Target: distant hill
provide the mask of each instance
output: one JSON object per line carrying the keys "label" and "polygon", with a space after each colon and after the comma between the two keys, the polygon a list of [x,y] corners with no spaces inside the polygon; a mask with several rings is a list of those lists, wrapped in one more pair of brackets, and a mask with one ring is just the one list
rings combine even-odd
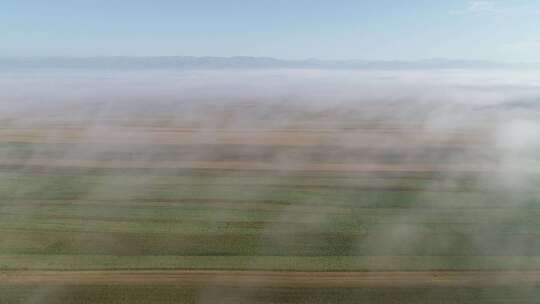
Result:
{"label": "distant hill", "polygon": [[0,68],[91,68],[132,69],[263,69],[283,68],[289,69],[443,69],[447,68],[466,69],[535,68],[540,68],[540,63],[502,63],[486,61],[439,59],[431,59],[415,61],[376,61],[354,60],[320,60],[316,59],[302,60],[286,60],[264,57],[173,57],[58,57],[26,58],[0,58]]}

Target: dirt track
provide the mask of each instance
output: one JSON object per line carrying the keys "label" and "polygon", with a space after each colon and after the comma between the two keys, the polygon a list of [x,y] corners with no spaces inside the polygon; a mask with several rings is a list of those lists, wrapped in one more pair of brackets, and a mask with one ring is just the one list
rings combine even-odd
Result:
{"label": "dirt track", "polygon": [[0,273],[0,284],[38,284],[75,285],[104,284],[162,284],[197,285],[273,287],[334,288],[364,287],[369,288],[396,287],[483,287],[540,285],[540,271],[507,271],[503,272],[481,271],[440,271],[418,272],[296,272],[261,271],[157,271],[5,271]]}
{"label": "dirt track", "polygon": [[313,147],[328,145],[338,146],[342,148],[377,147],[387,149],[411,147],[442,147],[484,146],[491,143],[488,134],[473,132],[466,133],[436,132],[415,128],[400,129],[396,127],[390,130],[383,127],[379,129],[370,128],[347,131],[340,129],[323,130],[319,129],[282,129],[278,130],[256,129],[249,130],[243,129],[165,128],[138,128],[133,126],[128,128],[99,126],[71,128],[63,128],[44,126],[40,128],[0,128],[0,142],[36,143],[125,144],[168,145],[199,145],[206,144],[266,146]]}
{"label": "dirt track", "polygon": [[[466,172],[492,172],[497,169],[492,166],[467,164],[469,165],[414,165],[398,164],[394,165],[382,164],[328,164],[312,163],[295,166],[285,163],[282,164],[251,161],[141,161],[119,160],[110,161],[90,160],[36,159],[21,159],[17,160],[13,159],[9,160],[4,159],[0,161],[0,166],[12,166],[69,168],[72,167],[118,169],[132,168],[151,169],[207,169],[230,170],[263,170],[321,172]],[[529,171],[533,171],[538,168],[528,168]]]}

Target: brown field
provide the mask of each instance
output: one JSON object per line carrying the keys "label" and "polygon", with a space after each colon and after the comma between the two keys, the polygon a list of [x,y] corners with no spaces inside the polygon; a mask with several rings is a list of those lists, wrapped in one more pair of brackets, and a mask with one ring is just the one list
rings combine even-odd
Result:
{"label": "brown field", "polygon": [[5,271],[0,274],[0,284],[59,284],[63,285],[108,284],[163,284],[217,286],[278,288],[282,287],[299,288],[384,288],[389,287],[398,288],[439,287],[472,287],[470,288],[505,286],[535,286],[540,284],[540,271],[450,271],[386,272],[294,272],[272,271],[191,271],[179,270],[177,271]]}
{"label": "brown field", "polygon": [[[493,166],[488,166],[480,164],[460,165],[396,165],[374,164],[304,164],[300,165],[278,164],[261,162],[239,161],[142,161],[116,160],[112,161],[92,160],[70,160],[31,159],[27,160],[0,160],[0,166],[21,166],[54,167],[59,168],[68,167],[98,168],[117,169],[132,168],[155,169],[166,169],[170,168],[179,169],[208,169],[231,170],[267,170],[288,171],[292,170],[296,171],[319,172],[465,172],[493,172],[497,169]],[[537,168],[528,168],[528,170],[537,170]]]}

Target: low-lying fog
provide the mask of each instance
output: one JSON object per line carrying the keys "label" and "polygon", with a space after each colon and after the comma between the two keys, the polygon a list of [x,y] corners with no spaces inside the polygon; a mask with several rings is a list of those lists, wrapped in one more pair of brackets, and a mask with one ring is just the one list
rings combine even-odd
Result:
{"label": "low-lying fog", "polygon": [[[255,70],[185,71],[134,70],[121,71],[109,70],[82,70],[21,69],[0,72],[0,109],[3,118],[25,118],[14,114],[33,113],[42,119],[45,114],[57,114],[65,110],[81,114],[88,110],[88,115],[101,115],[121,111],[125,116],[136,112],[169,113],[175,109],[196,108],[202,106],[224,107],[229,103],[245,103],[258,107],[257,112],[271,111],[273,106],[300,108],[306,111],[351,108],[360,108],[366,105],[378,106],[390,104],[401,110],[394,113],[396,118],[419,105],[425,107],[420,111],[415,111],[414,115],[433,114],[457,114],[464,109],[484,114],[495,114],[501,109],[532,114],[540,109],[540,73],[529,70],[386,70],[378,71],[314,70]],[[365,116],[377,115],[363,110]],[[184,113],[173,113],[180,116]]]}
{"label": "low-lying fog", "polygon": [[[359,140],[367,145],[388,142],[387,149],[399,149],[399,145],[408,141],[411,145],[428,134],[471,134],[479,138],[484,150],[494,149],[500,165],[513,170],[537,171],[540,142],[540,74],[535,70],[474,70],[470,69],[364,70],[273,69],[265,70],[157,70],[13,69],[0,71],[0,117],[3,128],[29,128],[40,129],[41,135],[51,132],[56,135],[59,129],[73,127],[85,129],[85,135],[94,139],[109,136],[113,127],[129,126],[122,131],[130,134],[130,127],[156,126],[193,128],[199,132],[201,138],[208,137],[211,130],[298,129],[334,130],[332,144],[346,146]],[[414,126],[412,134],[408,131],[408,139],[384,135],[367,137],[356,131],[371,124],[398,127]],[[151,133],[145,137],[149,145],[153,141]],[[467,164],[483,161],[482,159],[471,159]],[[49,132],[47,126],[57,126]]]}
{"label": "low-lying fog", "polygon": [[[540,73],[529,70],[289,70],[283,69],[267,70],[171,71],[149,70],[16,69],[0,71],[0,140],[6,144],[0,151],[2,193],[11,197],[0,206],[0,219],[6,219],[6,225],[22,225],[12,219],[10,212],[24,212],[31,219],[38,215],[36,225],[47,225],[47,212],[90,212],[88,222],[108,215],[112,221],[126,218],[126,211],[109,211],[114,205],[82,209],[85,205],[53,209],[20,209],[16,200],[63,199],[129,203],[129,199],[150,199],[165,198],[164,203],[172,203],[179,197],[229,195],[228,205],[245,208],[255,199],[265,208],[280,208],[280,212],[268,223],[252,219],[236,229],[258,230],[261,245],[252,253],[264,256],[278,253],[298,255],[326,255],[340,251],[331,244],[342,244],[349,255],[405,256],[410,255],[514,255],[518,257],[507,264],[527,268],[531,260],[521,257],[533,254],[540,246],[530,239],[538,230],[534,223],[519,220],[528,213],[508,210],[524,206],[537,208],[540,165]],[[85,245],[84,253],[130,254],[133,248],[150,255],[163,254],[160,248],[147,248],[136,242],[120,239],[104,230],[103,235],[89,241],[85,233],[74,234],[70,243],[54,242],[61,253],[79,252],[72,246]],[[68,188],[54,170],[66,167],[98,168],[84,172],[94,175]],[[151,172],[187,169],[216,169],[209,178],[181,176],[176,184]],[[189,229],[197,232],[203,220],[223,234],[231,231],[213,224],[233,216],[224,209],[211,209]],[[210,254],[199,246],[176,243],[167,239],[165,252]],[[146,168],[141,175],[96,175],[100,168]],[[378,194],[340,194],[340,191],[361,191],[364,187],[398,192],[391,202]],[[269,170],[277,175],[252,178],[233,174],[237,170]],[[349,238],[333,239],[322,236],[336,219],[340,219],[332,229],[350,229],[340,232]],[[221,291],[210,288],[201,298],[201,303],[214,303]],[[296,200],[290,204],[275,206],[267,204],[268,197]],[[293,171],[314,172],[332,171],[343,175],[330,179],[318,173],[299,175]],[[105,229],[96,224],[86,227],[82,221],[73,223],[70,229]],[[489,192],[479,198],[457,195],[468,190]],[[217,248],[240,255],[246,254],[240,246]],[[175,227],[188,219],[182,219],[169,226],[154,221],[151,227]],[[476,267],[479,259],[464,260],[460,267]],[[38,240],[34,237],[19,250],[43,250],[30,247]],[[401,195],[410,199],[405,207],[396,205]],[[290,187],[281,196],[272,188],[276,187]],[[22,179],[41,180],[41,184],[23,184]],[[433,172],[424,183],[417,175]],[[354,215],[373,222],[359,224]],[[397,263],[383,267],[411,268]],[[395,174],[386,181],[380,172]],[[34,174],[50,174],[50,181]],[[201,180],[212,181],[213,185],[201,185]],[[238,295],[245,299],[254,295],[250,293]],[[352,173],[364,173],[358,180]],[[301,212],[312,208],[318,212]],[[446,190],[451,196],[439,195]],[[345,213],[336,217],[335,210]]]}

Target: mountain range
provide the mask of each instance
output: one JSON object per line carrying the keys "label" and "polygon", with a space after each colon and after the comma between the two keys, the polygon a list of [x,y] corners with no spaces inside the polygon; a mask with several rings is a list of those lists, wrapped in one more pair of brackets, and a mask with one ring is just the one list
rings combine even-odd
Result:
{"label": "mountain range", "polygon": [[0,58],[0,69],[4,68],[100,68],[123,69],[410,69],[522,69],[535,69],[540,68],[540,63],[505,63],[489,61],[442,59],[439,58],[413,61],[379,61],[357,60],[321,60],[317,59],[297,60],[288,60],[266,57],[249,57],[245,56],[229,57],[198,57],[184,56],[142,57],[105,56],[101,57],[32,57],[24,58],[6,57]]}

